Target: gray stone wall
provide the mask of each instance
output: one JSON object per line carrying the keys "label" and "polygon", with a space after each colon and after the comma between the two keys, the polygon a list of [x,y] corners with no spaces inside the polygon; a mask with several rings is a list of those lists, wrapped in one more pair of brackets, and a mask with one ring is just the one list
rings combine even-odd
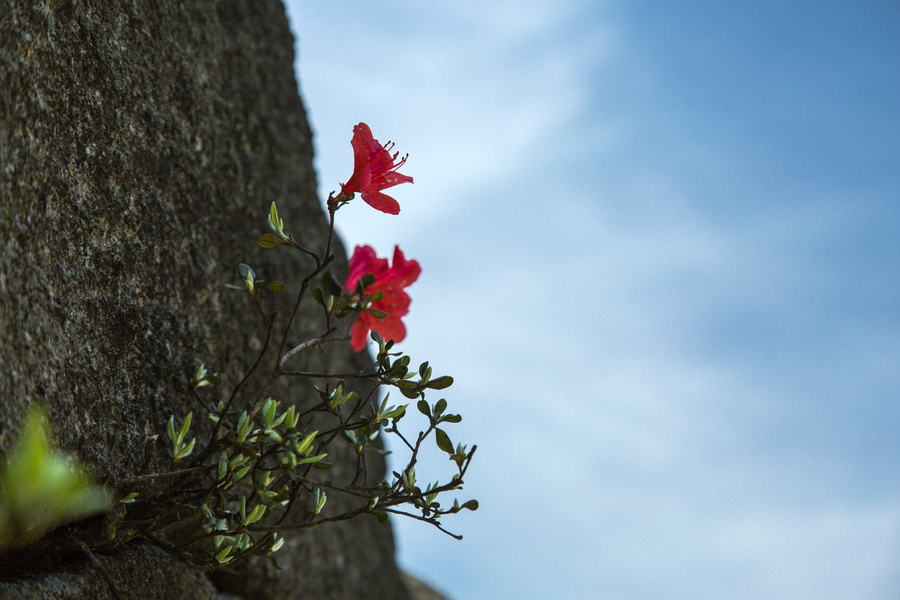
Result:
{"label": "gray stone wall", "polygon": [[[111,2],[104,0],[4,0],[0,12],[0,454],[10,451],[31,402],[46,402],[59,446],[91,465],[100,480],[110,483],[166,467],[163,443],[146,445],[149,436],[163,432],[167,418],[197,408],[188,396],[187,380],[201,361],[224,376],[226,393],[252,361],[266,331],[245,295],[224,289],[239,261],[251,264],[261,278],[284,280],[292,297],[311,262],[299,254],[257,249],[252,240],[266,231],[265,212],[273,199],[293,236],[309,247],[322,248],[328,227],[317,197],[310,132],[293,73],[293,40],[279,0],[171,0]],[[293,535],[279,557],[283,573],[260,561],[213,578],[220,592],[246,598],[408,598],[395,564],[391,527],[363,518]],[[172,557],[146,544],[137,543],[98,558],[126,595],[133,598],[205,598],[216,593],[207,577],[190,571]],[[0,581],[0,598],[112,598],[103,580],[83,557],[71,556]],[[365,358],[332,346],[327,354],[297,361],[295,368],[357,369]],[[292,341],[299,342],[319,327],[308,313],[303,316]],[[302,403],[305,389],[276,389],[273,395],[286,402]],[[338,472],[356,462],[349,456],[335,456]],[[343,248],[338,244],[338,272],[346,268]],[[148,484],[130,489],[149,495],[157,488]],[[285,316],[291,298],[278,308]]]}

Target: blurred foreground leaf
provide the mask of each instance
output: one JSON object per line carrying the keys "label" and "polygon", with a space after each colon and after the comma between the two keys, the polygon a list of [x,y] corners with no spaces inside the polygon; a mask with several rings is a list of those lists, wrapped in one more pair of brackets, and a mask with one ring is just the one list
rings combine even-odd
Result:
{"label": "blurred foreground leaf", "polygon": [[69,458],[54,451],[50,437],[45,409],[32,406],[16,448],[10,453],[0,469],[0,550],[25,546],[61,525],[109,510],[112,498],[105,488],[93,485],[89,475]]}

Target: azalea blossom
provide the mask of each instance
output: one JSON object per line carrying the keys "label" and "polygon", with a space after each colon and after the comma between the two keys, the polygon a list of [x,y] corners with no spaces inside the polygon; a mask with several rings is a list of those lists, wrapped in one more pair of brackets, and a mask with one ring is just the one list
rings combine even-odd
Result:
{"label": "azalea blossom", "polygon": [[406,162],[406,155],[398,161],[399,152],[389,153],[394,145],[390,142],[384,147],[374,138],[368,125],[362,122],[354,127],[351,143],[354,153],[354,170],[352,176],[341,188],[341,195],[349,196],[356,192],[360,192],[363,200],[375,209],[391,214],[398,214],[401,208],[395,199],[383,193],[382,190],[407,182],[413,183],[413,178],[396,171]]}
{"label": "azalea blossom", "polygon": [[357,353],[364,347],[370,331],[377,331],[383,339],[399,342],[406,337],[406,328],[400,319],[408,313],[411,299],[404,289],[417,280],[421,270],[419,263],[414,260],[407,260],[399,247],[395,246],[392,263],[389,267],[387,259],[378,257],[372,247],[365,245],[356,247],[349,263],[349,273],[344,289],[347,294],[353,293],[359,280],[366,274],[370,273],[375,276],[375,282],[365,289],[369,295],[379,292],[383,294],[382,298],[370,304],[370,308],[386,313],[385,317],[379,319],[367,312],[361,313],[351,329],[351,345]]}

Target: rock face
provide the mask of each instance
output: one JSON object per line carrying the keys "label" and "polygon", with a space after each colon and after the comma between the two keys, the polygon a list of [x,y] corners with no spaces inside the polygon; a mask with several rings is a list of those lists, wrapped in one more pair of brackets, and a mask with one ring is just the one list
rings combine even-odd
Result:
{"label": "rock face", "polygon": [[[164,445],[146,443],[150,436],[164,432],[166,419],[198,408],[189,397],[187,380],[201,362],[222,375],[227,385],[236,383],[261,347],[265,328],[246,295],[224,289],[239,261],[251,264],[262,279],[285,281],[290,297],[312,263],[302,255],[258,249],[252,241],[266,230],[266,210],[274,199],[290,233],[308,248],[323,248],[328,227],[317,197],[310,132],[293,73],[293,40],[279,0],[161,0],[154,2],[112,2],[84,0],[5,0],[0,13],[0,455],[11,450],[31,402],[47,404],[58,445],[92,467],[101,482],[118,482],[146,471],[165,470]],[[290,536],[278,559],[286,571],[273,572],[266,562],[253,562],[234,573],[214,576],[218,593],[247,598],[408,598],[408,592],[394,564],[391,528],[366,517]],[[155,548],[139,542],[98,558],[123,594],[133,598],[212,598],[217,593],[209,579]],[[113,598],[103,579],[84,557],[72,556],[38,572],[20,573],[0,581],[0,598]],[[294,368],[356,370],[365,359],[347,347],[295,362]],[[291,341],[298,343],[320,327],[310,311],[302,315]],[[346,268],[343,248],[338,244],[338,273]],[[288,400],[299,403],[305,389],[301,387]],[[152,483],[129,490],[153,493]],[[285,316],[292,298],[276,308]]]}

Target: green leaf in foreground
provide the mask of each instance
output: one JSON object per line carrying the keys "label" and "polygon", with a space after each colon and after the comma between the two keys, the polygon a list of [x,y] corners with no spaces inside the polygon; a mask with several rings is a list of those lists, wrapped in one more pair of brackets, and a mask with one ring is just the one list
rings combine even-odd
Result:
{"label": "green leaf in foreground", "polygon": [[58,453],[52,448],[45,409],[34,407],[29,411],[26,423],[20,435],[19,444],[8,457],[0,475],[0,549],[23,547],[63,524],[80,520],[97,513],[109,510],[113,500],[107,489],[92,484],[89,475],[69,458]]}

